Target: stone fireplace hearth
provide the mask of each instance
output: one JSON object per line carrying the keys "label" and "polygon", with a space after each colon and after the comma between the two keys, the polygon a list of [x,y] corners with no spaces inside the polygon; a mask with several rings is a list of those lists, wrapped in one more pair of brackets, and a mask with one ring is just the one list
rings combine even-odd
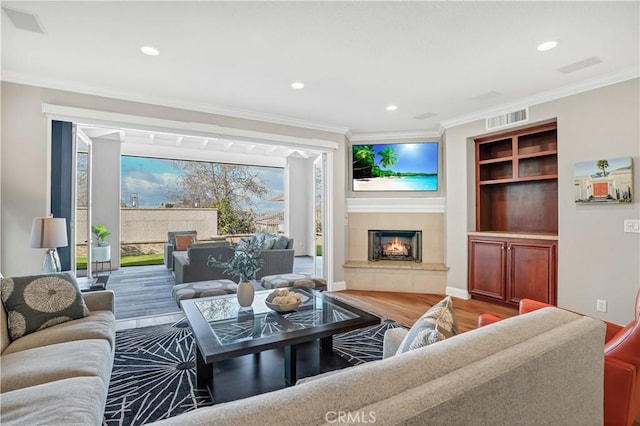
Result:
{"label": "stone fireplace hearth", "polygon": [[[440,212],[424,211],[376,211],[383,203],[372,203],[366,207],[368,211],[350,211],[348,217],[348,243],[347,260],[344,265],[346,288],[356,290],[387,291],[444,294],[446,291],[448,267],[444,264],[444,214]],[[408,233],[392,236],[385,234],[391,240],[384,240],[380,237],[379,246],[394,242],[396,236],[401,244],[387,246],[392,250],[386,254],[392,257],[400,255],[405,251],[413,251],[402,244],[408,244],[405,238],[417,230],[421,231],[415,243],[421,250],[420,260],[412,259],[401,261],[391,258],[371,260],[369,245],[370,231],[390,229],[399,233]],[[401,205],[394,200],[394,204],[386,204],[394,206]],[[354,210],[360,209],[358,204]]]}

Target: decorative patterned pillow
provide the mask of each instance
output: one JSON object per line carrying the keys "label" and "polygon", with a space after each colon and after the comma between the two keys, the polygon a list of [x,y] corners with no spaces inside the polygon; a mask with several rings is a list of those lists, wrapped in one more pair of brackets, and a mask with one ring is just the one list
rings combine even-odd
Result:
{"label": "decorative patterned pillow", "polygon": [[8,314],[8,323],[9,335],[13,341],[27,334],[47,328],[58,324],[87,316],[89,311],[85,304],[74,276],[64,273],[3,278],[0,281],[0,296]]}
{"label": "decorative patterned pillow", "polygon": [[175,238],[175,251],[186,251],[188,247],[190,244],[194,244],[196,242],[196,238],[195,234],[185,234],[183,235],[176,235]]}
{"label": "decorative patterned pillow", "polygon": [[451,298],[452,297],[448,296],[432,307],[416,321],[407,334],[400,345],[396,353],[399,354],[414,349],[429,345],[436,342],[441,341],[458,334],[458,326]]}

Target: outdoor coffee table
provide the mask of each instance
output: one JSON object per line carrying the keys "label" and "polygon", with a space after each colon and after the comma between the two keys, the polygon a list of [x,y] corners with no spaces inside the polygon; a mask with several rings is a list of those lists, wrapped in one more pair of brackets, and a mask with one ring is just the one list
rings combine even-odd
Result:
{"label": "outdoor coffee table", "polygon": [[243,310],[239,307],[236,295],[216,296],[182,301],[182,307],[196,339],[196,365],[197,387],[201,389],[208,388],[213,398],[214,392],[214,363],[249,354],[257,354],[275,348],[284,348],[284,386],[294,385],[297,378],[296,351],[300,345],[310,341],[319,340],[320,351],[332,351],[332,336],[337,334],[380,323],[380,318],[317,291],[303,287],[288,290],[302,294],[302,303],[295,311],[288,313],[278,313],[271,310],[263,303],[272,290],[256,291],[254,301],[250,310]]}

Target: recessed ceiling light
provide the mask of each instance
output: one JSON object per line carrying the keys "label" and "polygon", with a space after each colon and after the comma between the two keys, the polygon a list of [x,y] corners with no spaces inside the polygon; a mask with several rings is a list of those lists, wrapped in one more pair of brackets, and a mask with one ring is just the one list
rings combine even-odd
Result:
{"label": "recessed ceiling light", "polygon": [[149,46],[143,46],[142,48],[141,46],[141,51],[145,54],[151,56],[158,56],[159,54],[158,48],[157,50],[156,48]]}
{"label": "recessed ceiling light", "polygon": [[540,51],[545,51],[550,50],[554,48],[558,45],[558,42],[556,41],[551,40],[551,41],[544,42],[539,45],[538,44],[537,50]]}
{"label": "recessed ceiling light", "polygon": [[386,110],[390,111],[394,111],[398,109],[399,108],[395,105],[388,105],[386,108]]}
{"label": "recessed ceiling light", "polygon": [[305,87],[303,83],[298,81],[291,83],[291,87],[294,89],[301,89]]}

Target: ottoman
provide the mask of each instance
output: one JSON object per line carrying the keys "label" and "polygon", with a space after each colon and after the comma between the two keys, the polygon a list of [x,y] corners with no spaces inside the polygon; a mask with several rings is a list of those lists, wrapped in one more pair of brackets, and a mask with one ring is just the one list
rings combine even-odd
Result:
{"label": "ottoman", "polygon": [[237,290],[237,284],[231,280],[225,279],[215,280],[191,282],[182,284],[174,285],[172,292],[174,299],[180,308],[180,300],[188,299],[211,296],[231,294],[235,294]]}
{"label": "ottoman", "polygon": [[262,287],[266,289],[274,289],[284,287],[289,287],[302,286],[316,289],[317,290],[326,290],[326,280],[315,275],[296,273],[290,273],[286,274],[270,275],[262,277],[261,282]]}

